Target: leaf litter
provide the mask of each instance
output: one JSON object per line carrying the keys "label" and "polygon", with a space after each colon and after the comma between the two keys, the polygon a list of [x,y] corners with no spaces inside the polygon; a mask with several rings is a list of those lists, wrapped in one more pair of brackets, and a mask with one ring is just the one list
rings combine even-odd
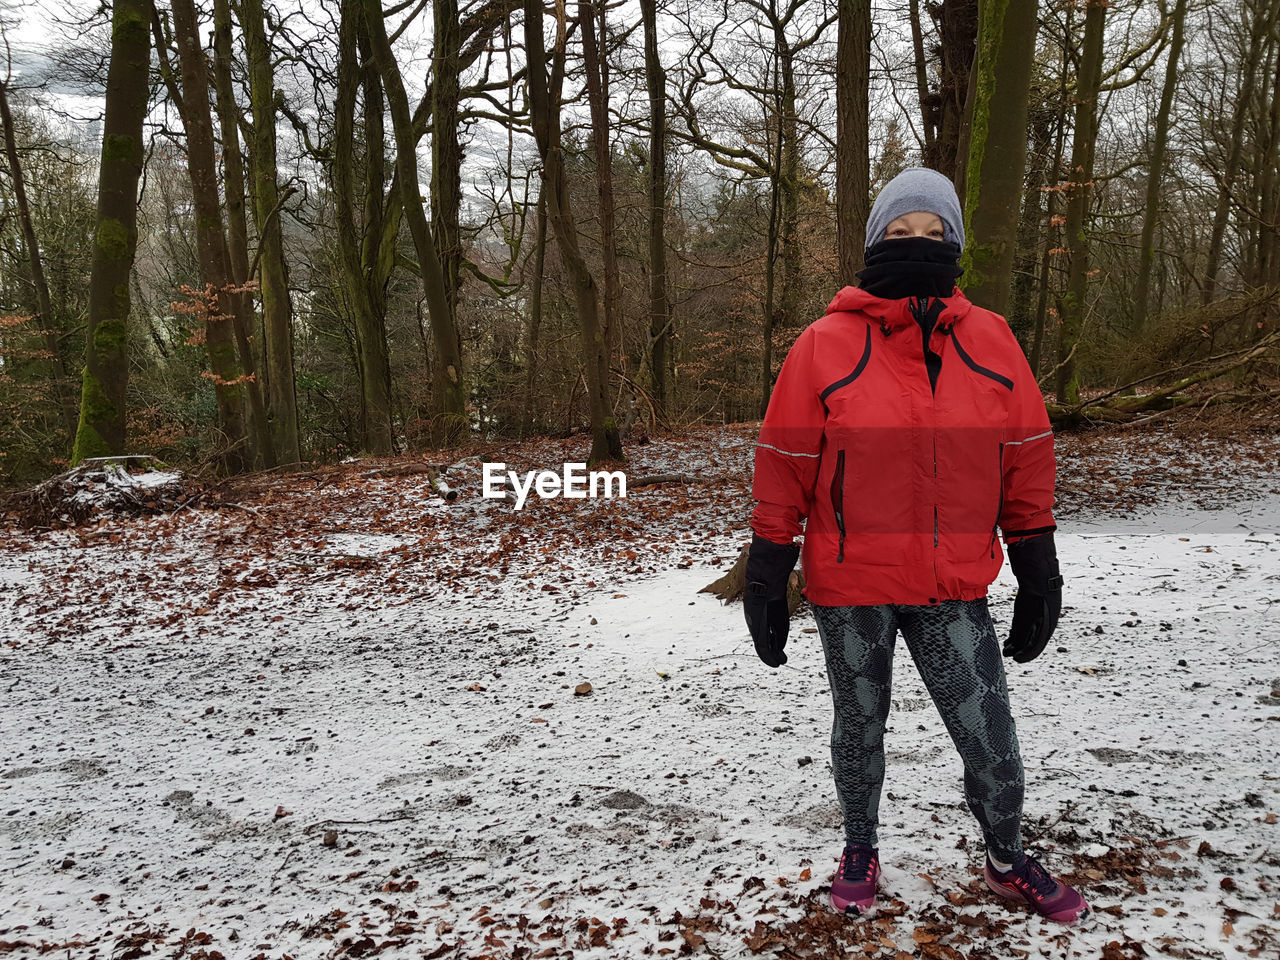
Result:
{"label": "leaf litter", "polygon": [[[868,920],[834,916],[825,900],[842,839],[825,746],[832,708],[810,613],[796,614],[786,668],[769,672],[755,660],[738,609],[696,592],[734,561],[748,533],[753,426],[702,429],[633,448],[629,473],[691,473],[703,481],[646,485],[624,501],[530,501],[524,511],[478,498],[483,459],[526,470],[576,459],[580,440],[545,440],[484,450],[449,467],[450,503],[415,470],[365,461],[298,475],[249,478],[218,496],[241,507],[102,517],[63,531],[6,530],[0,570],[0,677],[7,694],[0,776],[0,953],[73,956],[318,957],[390,955],[492,957],[718,956],[1016,957],[1273,956],[1277,947],[1280,784],[1274,748],[1280,706],[1275,603],[1280,601],[1280,459],[1274,434],[1187,437],[1174,430],[1060,436],[1059,550],[1070,579],[1056,645],[1032,665],[1007,665],[1028,776],[1025,834],[1053,870],[1086,891],[1096,916],[1081,930],[1058,929],[996,900],[980,882],[981,841],[961,798],[959,763],[907,657],[898,657],[883,810],[881,910]],[[1006,569],[991,590],[993,616],[1006,626],[1014,584]]]}

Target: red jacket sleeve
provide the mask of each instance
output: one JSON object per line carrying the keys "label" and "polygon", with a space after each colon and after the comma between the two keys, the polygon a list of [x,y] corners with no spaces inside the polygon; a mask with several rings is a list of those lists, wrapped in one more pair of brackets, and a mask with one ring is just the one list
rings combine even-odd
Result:
{"label": "red jacket sleeve", "polygon": [[1003,457],[1003,505],[999,522],[1006,544],[1054,530],[1056,526],[1052,511],[1055,501],[1056,463],[1053,434],[1042,394],[1023,352],[1012,334],[1016,351],[1014,388]]}
{"label": "red jacket sleeve", "polygon": [[818,473],[826,414],[814,373],[813,355],[814,339],[811,326],[798,337],[785,359],[771,395],[755,452],[752,496],[756,502],[750,522],[754,532],[776,543],[789,544],[801,530],[801,522],[808,516]]}

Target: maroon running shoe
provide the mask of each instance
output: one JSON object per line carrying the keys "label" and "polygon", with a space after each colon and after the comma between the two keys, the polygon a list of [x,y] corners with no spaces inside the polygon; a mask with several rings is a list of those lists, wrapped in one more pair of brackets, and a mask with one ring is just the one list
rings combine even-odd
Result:
{"label": "maroon running shoe", "polygon": [[1024,856],[1007,871],[998,871],[987,858],[984,868],[984,876],[987,886],[994,892],[1007,899],[1027,904],[1040,915],[1052,921],[1070,925],[1089,915],[1091,909],[1079,892],[1072,887],[1053,878],[1036,859],[1029,855]]}
{"label": "maroon running shoe", "polygon": [[877,882],[881,873],[877,849],[867,844],[859,843],[846,844],[832,881],[830,899],[833,909],[840,913],[852,915],[865,915],[875,907]]}

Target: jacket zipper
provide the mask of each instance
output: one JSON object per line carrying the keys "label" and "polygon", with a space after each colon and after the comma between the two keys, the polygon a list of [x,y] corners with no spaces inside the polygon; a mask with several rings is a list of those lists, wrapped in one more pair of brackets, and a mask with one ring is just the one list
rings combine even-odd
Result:
{"label": "jacket zipper", "polygon": [[[938,578],[938,572],[937,568],[939,537],[939,527],[937,497],[937,468],[936,425],[935,421],[932,438],[933,476],[934,481],[933,488],[933,563],[935,574],[935,582]],[[914,318],[918,321],[926,314],[928,297],[912,297],[909,301],[909,306]],[[929,346],[927,341],[922,339],[923,349],[928,350]],[[927,361],[926,362],[926,377],[928,376]]]}
{"label": "jacket zipper", "polygon": [[845,450],[840,448],[837,452],[836,465],[831,487],[831,495],[833,510],[839,533],[837,563],[843,563],[843,550],[846,530],[843,509],[843,490],[845,459]]}
{"label": "jacket zipper", "polygon": [[938,545],[938,508],[936,500],[937,459],[936,454],[936,429],[932,436],[933,454],[933,474],[935,482],[934,487],[935,502],[933,508],[933,544],[936,549]]}
{"label": "jacket zipper", "polygon": [[998,527],[1003,507],[1003,460],[1002,456],[1004,443],[1000,442],[998,450],[998,469],[997,476],[999,487],[999,494],[998,505],[995,520],[992,528],[990,546],[990,556],[994,559],[994,548],[996,540]]}

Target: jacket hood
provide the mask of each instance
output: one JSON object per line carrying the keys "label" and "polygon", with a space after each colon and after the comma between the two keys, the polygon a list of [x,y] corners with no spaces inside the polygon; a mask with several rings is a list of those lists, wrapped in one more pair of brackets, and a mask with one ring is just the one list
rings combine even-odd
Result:
{"label": "jacket hood", "polygon": [[[911,311],[911,297],[889,299],[876,296],[859,287],[846,286],[838,291],[826,309],[827,314],[842,312],[862,312],[873,322],[889,328],[898,328],[916,323]],[[974,306],[957,285],[949,297],[929,297],[925,299],[939,299],[944,306],[937,323],[941,329],[948,329],[969,313]]]}

